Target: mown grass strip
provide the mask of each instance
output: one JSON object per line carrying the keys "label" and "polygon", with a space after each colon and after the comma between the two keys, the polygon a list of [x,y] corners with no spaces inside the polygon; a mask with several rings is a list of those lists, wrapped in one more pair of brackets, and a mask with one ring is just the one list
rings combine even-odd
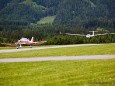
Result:
{"label": "mown grass strip", "polygon": [[7,53],[0,53],[0,58],[16,58],[31,57],[39,57],[54,56],[71,56],[86,55],[102,55],[111,54],[115,54],[115,44],[103,44],[105,45],[91,46],[80,46],[76,47],[62,48],[49,49],[39,50],[25,51],[21,52]]}
{"label": "mown grass strip", "polygon": [[0,86],[55,86],[77,86],[75,85],[80,86],[114,86],[115,76],[115,59],[111,59],[113,60],[95,60],[77,61],[58,61],[42,62],[24,63],[0,63]]}

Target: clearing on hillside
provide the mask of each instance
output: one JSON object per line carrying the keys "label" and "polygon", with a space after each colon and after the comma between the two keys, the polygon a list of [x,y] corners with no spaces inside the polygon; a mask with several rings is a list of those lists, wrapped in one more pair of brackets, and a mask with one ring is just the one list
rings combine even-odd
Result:
{"label": "clearing on hillside", "polygon": [[41,20],[36,23],[39,24],[47,24],[45,23],[49,24],[52,24],[55,18],[55,16],[48,16],[41,19]]}

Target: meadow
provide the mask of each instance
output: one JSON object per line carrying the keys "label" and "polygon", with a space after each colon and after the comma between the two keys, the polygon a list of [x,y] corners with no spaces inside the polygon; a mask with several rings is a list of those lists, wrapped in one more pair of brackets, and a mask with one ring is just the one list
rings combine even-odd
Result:
{"label": "meadow", "polygon": [[55,18],[55,16],[48,16],[41,19],[41,20],[36,23],[38,24],[52,24]]}
{"label": "meadow", "polygon": [[87,55],[104,55],[111,54],[115,54],[115,44],[101,44],[103,45],[89,46],[80,46],[72,47],[60,48],[48,49],[36,50],[24,51],[20,52],[6,53],[0,53],[0,58],[19,58],[28,57],[26,58],[33,57],[39,57],[54,56],[72,56]]}
{"label": "meadow", "polygon": [[[30,62],[12,63],[0,63],[0,86],[115,86],[115,59],[111,59],[109,60],[85,60],[67,61],[52,61],[34,62]],[[115,54],[115,44],[101,44],[103,45],[89,46],[70,47],[62,48],[49,49],[39,50],[35,50],[27,51],[12,53],[0,53],[0,58],[12,58],[35,57],[54,56],[65,56],[84,55],[97,55]]]}
{"label": "meadow", "polygon": [[0,63],[0,86],[115,86],[115,59],[110,59],[112,60],[92,60],[74,61],[57,61],[43,62],[39,62],[21,63]]}

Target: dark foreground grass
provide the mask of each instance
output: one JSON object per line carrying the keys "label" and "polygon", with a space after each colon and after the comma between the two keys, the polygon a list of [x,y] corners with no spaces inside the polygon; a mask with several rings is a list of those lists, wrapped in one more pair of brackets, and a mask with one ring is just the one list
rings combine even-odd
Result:
{"label": "dark foreground grass", "polygon": [[75,61],[58,61],[42,62],[24,63],[0,63],[0,86],[115,86],[115,59],[111,60],[93,60]]}
{"label": "dark foreground grass", "polygon": [[9,53],[0,53],[0,58],[15,58],[30,57],[39,57],[54,56],[71,56],[86,55],[102,55],[111,54],[115,54],[115,44],[102,44],[104,45],[89,46],[79,46],[75,47],[61,48],[49,49],[39,50],[25,51],[21,52]]}

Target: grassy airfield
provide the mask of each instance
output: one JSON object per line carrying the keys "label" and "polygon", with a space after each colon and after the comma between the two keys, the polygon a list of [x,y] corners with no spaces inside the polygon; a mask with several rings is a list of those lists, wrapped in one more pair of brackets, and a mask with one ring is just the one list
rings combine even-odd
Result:
{"label": "grassy airfield", "polygon": [[[0,86],[115,86],[115,59],[110,59],[112,60],[90,60],[66,61],[50,61],[38,62],[12,63],[0,63]],[[89,46],[83,46],[75,47],[51,49],[37,50],[27,51],[12,53],[0,53],[0,58],[13,58],[22,57],[20,58],[27,57],[52,56],[62,56],[67,55],[65,56],[84,55],[90,55],[111,54],[115,54],[115,44],[103,44],[105,45]]]}
{"label": "grassy airfield", "polygon": [[71,56],[86,55],[102,55],[111,54],[115,54],[115,44],[102,44],[104,45],[89,46],[80,46],[72,47],[62,48],[48,49],[38,50],[24,51],[20,52],[6,53],[0,53],[0,58],[19,58],[28,57],[26,58],[31,57],[39,57],[54,56]]}
{"label": "grassy airfield", "polygon": [[92,60],[74,61],[58,61],[42,62],[24,63],[0,63],[0,86],[115,86],[115,59],[111,60]]}

